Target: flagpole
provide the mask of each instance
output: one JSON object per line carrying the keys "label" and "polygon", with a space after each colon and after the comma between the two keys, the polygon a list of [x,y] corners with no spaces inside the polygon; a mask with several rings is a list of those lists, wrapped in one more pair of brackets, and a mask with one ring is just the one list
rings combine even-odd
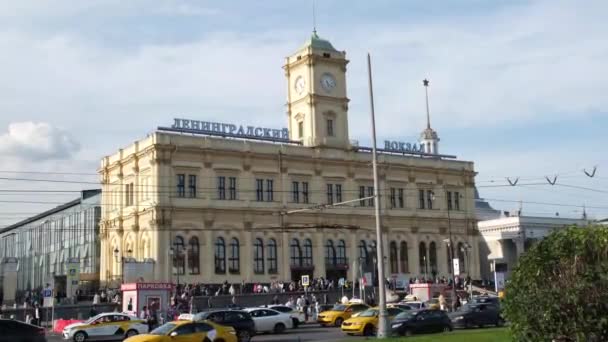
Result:
{"label": "flagpole", "polygon": [[377,164],[376,134],[374,105],[373,96],[373,90],[371,64],[371,58],[369,52],[367,58],[370,104],[372,131],[372,149],[373,169],[374,185],[375,211],[377,250],[378,271],[379,301],[379,319],[377,333],[377,338],[384,338],[388,336],[386,301],[384,269],[383,237],[381,230],[380,206],[379,185]]}

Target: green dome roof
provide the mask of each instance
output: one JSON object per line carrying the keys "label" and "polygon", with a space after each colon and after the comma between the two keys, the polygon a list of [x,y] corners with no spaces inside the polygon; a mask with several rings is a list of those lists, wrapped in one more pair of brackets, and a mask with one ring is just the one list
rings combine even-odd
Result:
{"label": "green dome roof", "polygon": [[313,31],[312,35],[311,36],[301,48],[302,49],[303,49],[310,46],[314,49],[317,49],[329,51],[338,52],[332,45],[328,40],[323,39],[319,37],[316,31]]}

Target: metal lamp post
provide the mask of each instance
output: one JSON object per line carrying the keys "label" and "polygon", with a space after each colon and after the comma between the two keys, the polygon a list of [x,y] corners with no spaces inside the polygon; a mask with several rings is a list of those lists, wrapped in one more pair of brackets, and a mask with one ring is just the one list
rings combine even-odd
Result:
{"label": "metal lamp post", "polygon": [[[119,261],[121,264],[121,284],[124,283],[124,265],[126,258],[125,257],[120,255],[120,251],[116,248],[113,252],[114,254],[115,260],[118,264]],[[130,249],[128,250],[127,251],[127,255],[130,259],[132,252],[132,250]]]}
{"label": "metal lamp post", "polygon": [[[471,279],[470,272],[470,259],[469,252],[472,248],[471,244],[465,243],[463,247],[462,248],[462,252],[466,253],[465,254],[466,260],[467,269],[466,267],[468,278]],[[472,293],[472,282],[468,283],[469,289],[469,297],[471,300],[473,296]]]}
{"label": "metal lamp post", "polygon": [[[455,271],[453,267],[454,252],[452,235],[451,224],[450,209],[451,205],[448,201],[447,191],[444,185],[443,189],[447,207],[448,231],[448,239],[443,240],[447,245],[448,249],[449,259],[448,270],[451,270],[450,274],[452,279],[452,311],[456,310],[455,309],[456,297],[456,292]],[[432,200],[435,201],[435,195],[436,194],[432,193]]]}

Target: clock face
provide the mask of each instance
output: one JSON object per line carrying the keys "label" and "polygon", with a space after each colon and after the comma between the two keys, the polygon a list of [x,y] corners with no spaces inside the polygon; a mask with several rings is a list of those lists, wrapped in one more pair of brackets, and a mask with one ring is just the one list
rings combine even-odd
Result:
{"label": "clock face", "polygon": [[329,73],[324,73],[321,77],[321,85],[324,90],[328,92],[330,92],[334,89],[336,85],[336,81],[333,75]]}
{"label": "clock face", "polygon": [[302,94],[303,90],[304,92],[305,85],[305,81],[303,77],[302,76],[298,76],[295,81],[294,86],[295,89],[298,94]]}

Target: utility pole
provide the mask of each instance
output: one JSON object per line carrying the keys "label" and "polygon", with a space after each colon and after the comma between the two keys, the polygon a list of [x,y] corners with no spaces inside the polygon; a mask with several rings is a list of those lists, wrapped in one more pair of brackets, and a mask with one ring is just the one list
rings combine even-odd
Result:
{"label": "utility pole", "polygon": [[374,187],[375,209],[376,232],[377,246],[377,259],[379,262],[378,267],[379,289],[379,319],[377,333],[377,338],[384,338],[388,337],[388,327],[385,292],[384,262],[383,243],[380,216],[380,207],[379,186],[377,163],[376,137],[375,118],[373,95],[372,73],[371,66],[371,58],[369,52],[367,56],[369,89],[372,132],[372,151],[373,167]]}

